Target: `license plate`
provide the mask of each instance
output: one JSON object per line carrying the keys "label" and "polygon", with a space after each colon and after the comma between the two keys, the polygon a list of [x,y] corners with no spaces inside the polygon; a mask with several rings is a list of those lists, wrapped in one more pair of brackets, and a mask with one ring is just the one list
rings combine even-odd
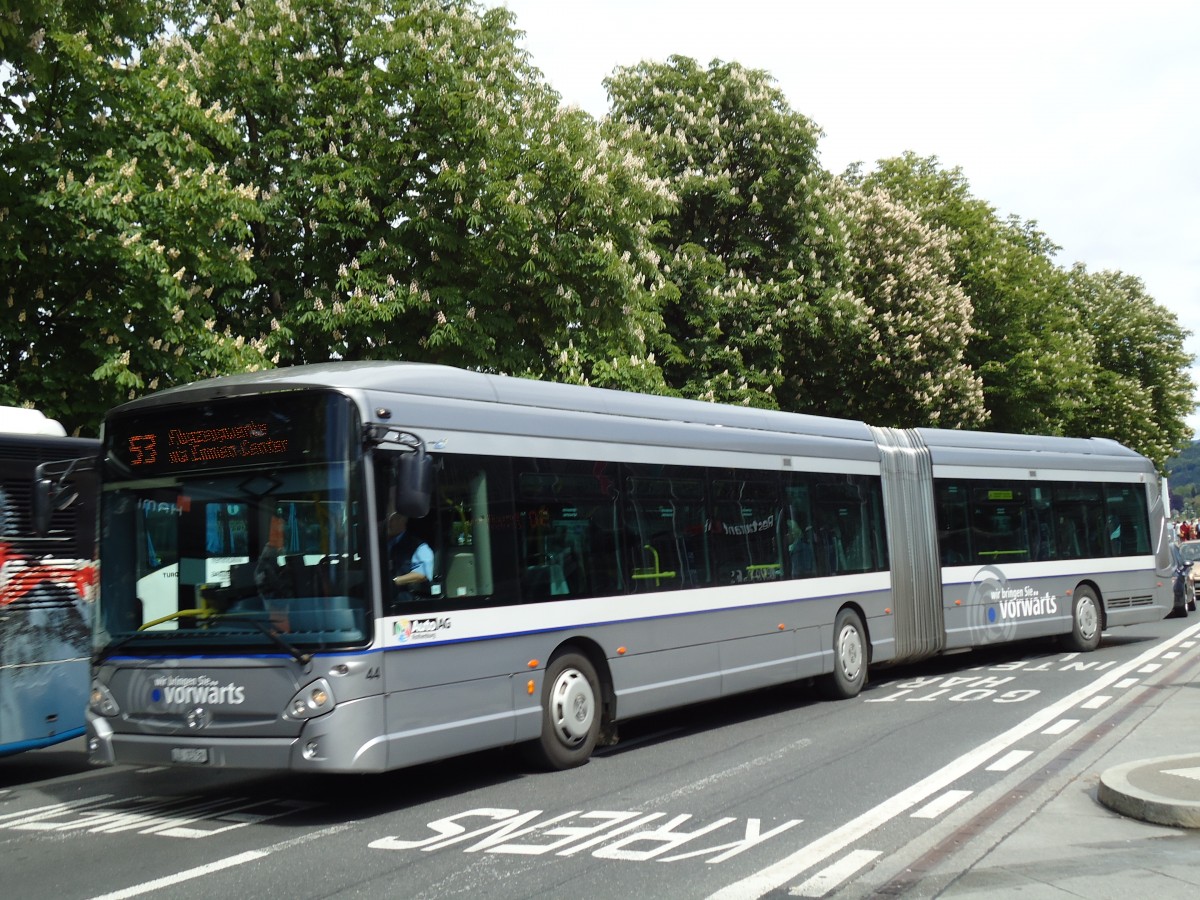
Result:
{"label": "license plate", "polygon": [[172,748],[171,753],[172,762],[186,764],[208,764],[208,752],[207,748]]}

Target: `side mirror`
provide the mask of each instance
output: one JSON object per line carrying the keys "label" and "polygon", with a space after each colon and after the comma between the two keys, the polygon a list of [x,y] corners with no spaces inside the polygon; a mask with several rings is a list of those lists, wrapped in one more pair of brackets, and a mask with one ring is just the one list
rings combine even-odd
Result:
{"label": "side mirror", "polygon": [[410,518],[421,518],[429,513],[433,486],[433,460],[425,451],[423,447],[417,447],[413,452],[405,454],[398,461],[396,471],[395,510]]}
{"label": "side mirror", "polygon": [[46,537],[50,531],[53,513],[69,508],[79,497],[79,491],[71,481],[86,472],[92,478],[100,465],[97,458],[84,457],[76,459],[42,463],[36,468],[32,494],[32,523],[35,534],[40,537]]}
{"label": "side mirror", "polygon": [[46,537],[49,533],[54,502],[53,498],[54,484],[50,479],[44,478],[34,480],[32,499],[32,521],[34,533],[39,537]]}

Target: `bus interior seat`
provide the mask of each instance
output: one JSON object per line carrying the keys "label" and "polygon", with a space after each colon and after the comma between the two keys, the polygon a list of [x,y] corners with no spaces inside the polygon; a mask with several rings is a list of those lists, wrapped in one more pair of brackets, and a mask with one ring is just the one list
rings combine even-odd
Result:
{"label": "bus interior seat", "polygon": [[447,597],[475,596],[478,592],[475,565],[475,555],[471,552],[457,552],[450,558],[444,582],[444,590]]}

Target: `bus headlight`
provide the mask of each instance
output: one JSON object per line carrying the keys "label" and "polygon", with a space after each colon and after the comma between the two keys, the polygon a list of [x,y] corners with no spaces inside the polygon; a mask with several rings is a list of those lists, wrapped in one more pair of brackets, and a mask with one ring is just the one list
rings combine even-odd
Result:
{"label": "bus headlight", "polygon": [[307,719],[322,715],[331,711],[336,704],[330,687],[327,681],[321,678],[307,685],[295,694],[288,704],[286,714],[291,719]]}
{"label": "bus headlight", "polygon": [[119,707],[108,688],[99,682],[93,681],[89,697],[89,709],[95,714],[106,717],[114,717],[120,714]]}

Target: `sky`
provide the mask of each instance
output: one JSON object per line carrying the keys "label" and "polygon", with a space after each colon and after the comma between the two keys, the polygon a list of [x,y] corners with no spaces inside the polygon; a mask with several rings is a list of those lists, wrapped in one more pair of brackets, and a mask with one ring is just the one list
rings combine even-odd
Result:
{"label": "sky", "polygon": [[[875,161],[911,151],[961,169],[974,195],[1004,215],[1034,222],[1061,250],[1054,261],[1065,269],[1080,261],[1091,271],[1114,270],[1139,277],[1155,300],[1172,311],[1191,336],[1184,347],[1193,358],[1192,380],[1200,385],[1200,167],[1200,5],[1192,0],[667,0],[482,0],[511,9],[533,63],[563,100],[600,118],[609,108],[603,81],[616,67],[683,54],[706,65],[716,58],[769,72],[793,109],[811,119],[824,133],[818,147],[823,167],[836,174],[858,161],[869,171]],[[1200,440],[1200,410],[1187,419]]]}

